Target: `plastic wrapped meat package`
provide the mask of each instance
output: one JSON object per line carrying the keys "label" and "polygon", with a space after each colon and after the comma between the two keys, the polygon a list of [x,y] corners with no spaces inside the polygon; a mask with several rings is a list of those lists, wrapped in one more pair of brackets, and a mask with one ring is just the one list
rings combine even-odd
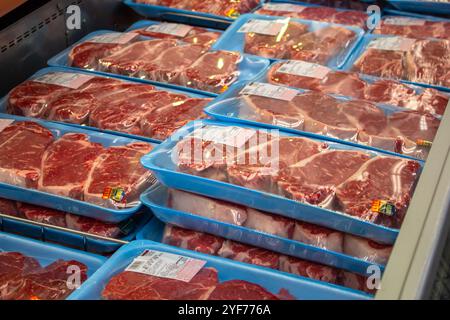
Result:
{"label": "plastic wrapped meat package", "polygon": [[[162,22],[158,23],[152,24],[132,30],[132,32],[138,33],[143,36],[154,38],[169,39],[175,39],[184,42],[209,47],[214,44],[221,34],[221,32],[209,29],[176,23]],[[143,21],[144,25],[145,21]]]}
{"label": "plastic wrapped meat package", "polygon": [[6,110],[10,114],[32,117],[81,125],[88,125],[96,128],[109,130],[146,137],[157,140],[165,140],[175,131],[188,122],[203,117],[203,108],[209,103],[211,99],[162,90],[151,85],[129,82],[121,80],[68,71],[56,71],[49,69],[17,86],[9,93]]}
{"label": "plastic wrapped meat package", "polygon": [[363,29],[358,27],[299,19],[289,17],[285,18],[253,14],[241,17],[226,31],[213,47],[214,49],[229,50],[237,50],[244,53],[271,59],[288,59],[312,62],[324,65],[339,67],[343,64],[364,33]]}
{"label": "plastic wrapped meat package", "polygon": [[273,64],[268,71],[265,79],[268,83],[288,86],[297,88],[322,92],[328,94],[335,94],[370,101],[376,103],[389,105],[417,111],[423,113],[429,113],[437,115],[443,115],[449,100],[449,95],[443,92],[430,88],[426,88],[405,84],[397,80],[390,80],[361,75],[355,72],[337,70],[316,64],[300,61],[284,61]]}
{"label": "plastic wrapped meat package", "polygon": [[142,142],[132,142],[126,145],[106,146],[90,140],[90,136],[86,133],[70,132],[71,127],[66,128],[67,132],[52,131],[40,123],[31,121],[16,121],[12,118],[1,119],[5,125],[0,128],[0,182],[19,187],[35,189],[44,192],[87,202],[107,208],[119,209],[137,206],[139,202],[139,194],[152,185],[154,177],[140,163],[140,158],[152,150],[152,145]]}
{"label": "plastic wrapped meat package", "polygon": [[365,278],[364,276],[313,262],[281,254],[276,252],[229,240],[211,234],[194,231],[171,225],[166,225],[164,230],[162,242],[166,244],[190,250],[221,257],[276,270],[332,284],[341,285],[368,293],[375,293],[366,286],[363,280],[360,285],[349,281],[346,278]]}
{"label": "plastic wrapped meat package", "polygon": [[279,16],[295,18],[340,24],[360,27],[361,28],[366,28],[366,22],[368,18],[367,13],[361,11],[339,10],[331,7],[319,6],[308,6],[292,3],[271,3],[264,3],[261,8],[260,8],[254,12],[255,14],[275,16]]}
{"label": "plastic wrapped meat package", "polygon": [[450,88],[450,40],[440,39],[416,39],[398,36],[389,36],[375,35],[367,38],[367,42],[359,56],[355,57],[351,70],[364,74],[391,79],[405,80],[415,83],[431,85]]}
{"label": "plastic wrapped meat package", "polygon": [[72,274],[67,272],[69,267],[77,267],[80,271],[80,279],[83,283],[87,278],[87,266],[80,262],[73,260],[72,261],[58,260],[44,267],[35,258],[16,252],[0,252],[0,300],[62,300],[68,297],[75,289],[67,285],[68,277]]}
{"label": "plastic wrapped meat package", "polygon": [[[239,64],[243,58],[239,53],[221,50],[210,51],[207,46],[190,41],[186,42],[177,39],[165,38],[159,39],[144,37],[133,31],[121,35],[134,35],[136,40],[130,42],[126,45],[121,45],[120,49],[98,56],[98,52],[104,44],[92,43],[88,40],[77,45],[70,50],[68,64],[73,67],[86,68],[81,64],[75,64],[74,61],[85,59],[96,62],[91,64],[95,70],[159,82],[169,83],[214,93],[219,93],[237,79],[239,75]],[[86,46],[88,42],[92,45],[91,49],[80,52],[80,47]],[[102,35],[94,36],[93,38],[110,35],[107,33]]]}
{"label": "plastic wrapped meat package", "polygon": [[377,27],[373,32],[374,34],[395,35],[404,37],[420,39],[433,38],[450,40],[450,20],[445,20],[433,19],[405,17],[391,16],[384,16]]}
{"label": "plastic wrapped meat package", "polygon": [[305,132],[368,146],[424,160],[428,155],[431,146],[440,124],[440,118],[432,114],[404,108],[397,108],[387,107],[364,100],[352,99],[334,96],[318,91],[304,91],[255,82],[240,88],[229,91],[228,99],[224,99],[207,108],[205,112],[214,117],[224,117],[243,120],[252,123],[270,125],[277,128]]}
{"label": "plastic wrapped meat package", "polygon": [[163,6],[190,11],[194,11],[233,18],[242,14],[249,12],[259,4],[260,0],[189,0],[135,0],[136,3]]}
{"label": "plastic wrapped meat package", "polygon": [[[170,254],[173,259],[178,259],[177,265],[171,268],[178,270],[183,270],[183,276],[170,272],[163,275],[156,268],[142,269],[147,263],[151,264],[150,257],[161,265],[171,267],[168,253],[154,250],[145,250],[142,254],[134,259],[125,270],[114,275],[108,280],[101,293],[101,297],[106,300],[275,300],[294,299],[294,297],[287,294],[286,288],[278,293],[272,293],[259,284],[244,280],[227,277],[227,281],[219,281],[220,273],[214,266],[205,266],[206,261]],[[191,267],[182,269],[184,265],[189,263]]]}
{"label": "plastic wrapped meat package", "polygon": [[300,202],[336,211],[373,223],[394,228],[399,228],[403,220],[421,170],[421,163],[410,159],[379,154],[359,149],[348,148],[338,149],[336,145],[299,136],[284,136],[267,130],[233,126],[222,126],[211,124],[201,124],[168,151],[177,171],[281,196]]}
{"label": "plastic wrapped meat package", "polygon": [[[343,233],[339,231],[269,213],[227,202],[174,189],[170,189],[167,206],[178,211],[184,212],[233,225],[239,226],[281,238],[294,240],[302,243],[337,253],[342,253],[360,259],[382,265],[386,264],[393,246],[388,245]],[[164,239],[165,243],[209,254],[217,254],[237,260],[244,261],[238,259],[239,255],[235,258],[230,252],[230,248],[233,241],[229,240],[225,243],[221,240],[211,235],[193,232],[197,236],[189,236],[189,232],[184,235],[183,230],[166,228]],[[244,244],[236,245],[236,252],[246,251]],[[269,259],[266,266],[276,269],[273,265],[273,259]],[[262,249],[254,249],[261,250],[261,254],[268,250]],[[254,255],[259,258],[259,253]],[[211,229],[213,235],[215,230]]]}
{"label": "plastic wrapped meat package", "polygon": [[334,8],[349,9],[355,10],[366,11],[366,10],[369,5],[369,4],[362,2],[364,1],[354,0],[342,0],[338,1],[334,0],[304,0],[300,2],[302,2],[316,5],[320,5]]}
{"label": "plastic wrapped meat package", "polygon": [[0,213],[7,215],[24,219],[53,226],[61,227],[92,234],[110,238],[119,238],[126,235],[126,230],[122,229],[120,224],[109,223],[86,217],[72,214],[52,209],[6,199],[0,198]]}

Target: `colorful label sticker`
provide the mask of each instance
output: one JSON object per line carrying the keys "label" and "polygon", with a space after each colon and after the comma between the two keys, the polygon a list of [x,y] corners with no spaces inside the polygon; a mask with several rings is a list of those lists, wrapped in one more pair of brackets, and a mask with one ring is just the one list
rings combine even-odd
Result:
{"label": "colorful label sticker", "polygon": [[236,18],[240,16],[240,12],[235,9],[236,8],[232,8],[226,12],[225,15],[230,18]]}
{"label": "colorful label sticker", "polygon": [[94,76],[90,75],[76,73],[57,72],[51,73],[43,75],[33,80],[33,81],[43,83],[57,85],[73,89],[77,89],[90,80],[94,78]]}
{"label": "colorful label sticker", "polygon": [[117,32],[115,33],[109,33],[101,35],[95,36],[87,41],[97,43],[123,44],[127,43],[138,36],[138,34],[129,32],[130,33],[123,33]]}
{"label": "colorful label sticker", "polygon": [[395,205],[387,201],[383,200],[375,200],[372,202],[371,211],[373,212],[380,213],[388,216],[392,216],[395,215],[396,211],[396,209]]}
{"label": "colorful label sticker", "polygon": [[294,12],[301,12],[305,10],[306,6],[292,4],[286,3],[267,3],[263,5],[263,9],[268,10],[275,11]]}
{"label": "colorful label sticker", "polygon": [[190,282],[195,275],[205,266],[206,261],[169,253],[152,250],[145,250],[139,257],[135,258],[131,264],[127,267],[125,271],[141,273],[152,276],[178,280],[185,282]]}
{"label": "colorful label sticker", "polygon": [[318,79],[322,79],[326,77],[331,70],[331,69],[321,65],[313,63],[301,61],[288,61],[287,63],[283,63],[281,67],[276,71],[279,72],[294,75],[314,78]]}
{"label": "colorful label sticker", "polygon": [[182,24],[174,23],[168,23],[164,22],[164,23],[157,24],[149,26],[146,30],[148,32],[160,33],[165,34],[171,35],[179,37],[184,37],[194,28],[191,26]]}
{"label": "colorful label sticker", "polygon": [[7,127],[15,121],[16,120],[10,119],[0,119],[0,132],[1,132]]}
{"label": "colorful label sticker", "polygon": [[417,40],[408,38],[400,37],[382,37],[373,40],[370,42],[368,47],[374,49],[394,51],[406,51],[410,50],[412,46],[415,42]]}
{"label": "colorful label sticker", "polygon": [[260,96],[277,99],[279,100],[290,101],[298,94],[297,90],[281,86],[271,84],[263,83],[258,83],[254,82],[246,85],[239,94],[242,95],[255,95]]}
{"label": "colorful label sticker", "polygon": [[416,142],[417,145],[420,146],[431,148],[433,143],[431,141],[420,139],[419,138]]}
{"label": "colorful label sticker", "polygon": [[120,187],[106,187],[104,191],[102,197],[104,200],[108,200],[110,199],[118,203],[124,203],[126,200],[126,194],[124,189]]}
{"label": "colorful label sticker", "polygon": [[251,19],[244,24],[237,32],[244,33],[254,33],[272,36],[276,36],[282,32],[287,28],[289,20],[265,20]]}
{"label": "colorful label sticker", "polygon": [[253,137],[256,133],[256,131],[250,129],[238,127],[207,126],[207,127],[198,128],[191,133],[192,137],[206,141],[210,141],[219,144],[221,144],[233,147],[240,148],[245,145],[247,141]]}
{"label": "colorful label sticker", "polygon": [[419,26],[424,25],[426,21],[421,19],[418,19],[406,17],[388,17],[383,20],[383,24],[390,25],[410,26]]}

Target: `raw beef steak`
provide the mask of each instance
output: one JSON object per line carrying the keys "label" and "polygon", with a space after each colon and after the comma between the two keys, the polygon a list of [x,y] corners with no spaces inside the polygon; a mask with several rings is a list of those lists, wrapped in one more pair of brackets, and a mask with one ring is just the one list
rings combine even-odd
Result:
{"label": "raw beef steak", "polygon": [[343,252],[343,244],[344,234],[338,231],[315,225],[299,221],[296,221],[295,228],[292,239],[300,242],[321,248],[331,251],[338,252]]}
{"label": "raw beef steak", "polygon": [[183,211],[215,220],[237,225],[242,225],[247,219],[247,213],[245,207],[227,202],[206,197],[178,190],[171,189],[169,195],[168,202],[168,206],[176,210]]}
{"label": "raw beef steak", "polygon": [[44,153],[47,148],[54,140],[53,134],[49,130],[35,122],[25,121],[15,122],[0,131],[0,181],[6,183],[22,187],[32,188],[36,188],[41,175],[41,163]]}
{"label": "raw beef steak", "polygon": [[28,204],[24,203],[18,203],[18,209],[21,214],[28,219],[34,221],[51,225],[62,227],[66,227],[66,214],[60,211]]}
{"label": "raw beef steak", "polygon": [[[359,170],[349,177],[341,184],[337,187],[336,194],[337,206],[338,210],[361,219],[375,223],[397,228],[401,225],[414,190],[415,184],[420,172],[420,164],[415,161],[394,157],[377,156],[368,161],[359,168]],[[391,216],[378,212],[371,211],[374,200],[381,200],[395,206],[395,213]]]}
{"label": "raw beef steak", "polygon": [[189,87],[216,93],[221,93],[223,89],[228,87],[238,76],[238,70],[237,66],[242,58],[239,53],[230,51],[209,51],[202,55],[192,64],[181,72],[178,77],[174,82],[181,85]]}
{"label": "raw beef steak", "polygon": [[346,234],[344,240],[344,253],[349,255],[353,257],[359,258],[366,261],[377,263],[383,265],[387,264],[389,258],[392,251],[393,245],[387,245],[375,242],[374,241]]}
{"label": "raw beef steak", "polygon": [[363,164],[369,160],[369,155],[365,153],[357,151],[352,151],[330,150],[315,155],[287,168],[283,169],[278,179],[279,194],[295,200],[325,207],[330,207],[337,187],[355,173]]}
{"label": "raw beef steak", "polygon": [[50,120],[80,124],[84,124],[87,122],[90,112],[100,105],[99,101],[95,99],[94,95],[76,91],[74,92],[63,93],[47,104],[47,110],[43,118]]}
{"label": "raw beef steak", "polygon": [[189,230],[170,225],[166,225],[165,228],[162,242],[166,244],[190,250],[212,255],[216,255],[222,246],[224,239],[222,238],[204,233]]}
{"label": "raw beef steak", "polygon": [[128,271],[120,273],[111,278],[102,293],[103,298],[109,300],[206,300],[215,288],[218,281],[216,270],[211,268],[203,268],[200,272],[196,274],[190,282],[185,282],[177,280],[164,278]]}
{"label": "raw beef steak", "polygon": [[317,280],[326,282],[331,283],[337,283],[339,271],[337,269],[327,266],[307,261],[292,257],[286,256],[280,256],[280,270],[286,272]]}
{"label": "raw beef steak", "polygon": [[75,215],[67,213],[65,216],[66,220],[67,228],[83,232],[97,235],[110,238],[117,238],[123,234],[121,230],[117,224],[109,223],[104,222],[90,218],[82,216]]}
{"label": "raw beef steak", "polygon": [[450,23],[446,21],[436,21],[413,18],[384,17],[373,32],[375,34],[395,35],[419,39],[434,38],[450,40]]}
{"label": "raw beef steak", "polygon": [[68,65],[75,67],[94,70],[98,68],[98,60],[101,58],[111,54],[123,48],[125,46],[122,44],[108,43],[98,43],[86,41],[74,47],[70,52],[68,56]]}
{"label": "raw beef steak", "polygon": [[19,212],[18,211],[15,201],[7,200],[9,199],[0,198],[0,213],[2,214],[14,216],[21,216]]}
{"label": "raw beef steak", "polygon": [[219,256],[237,261],[274,269],[278,270],[279,266],[279,254],[265,249],[254,247],[240,243],[229,240],[226,240],[223,244],[221,248],[218,253]]}
{"label": "raw beef steak", "polygon": [[[138,200],[140,194],[152,184],[152,174],[141,165],[140,161],[141,157],[152,150],[152,145],[145,143],[132,143],[132,144],[121,146],[110,147],[97,158],[93,166],[89,179],[86,183],[84,190],[84,200],[91,203],[113,207],[121,207],[134,204]],[[118,188],[122,190],[124,194],[123,201],[119,203],[111,199],[104,199],[104,190]]]}
{"label": "raw beef steak", "polygon": [[247,218],[244,224],[244,227],[284,238],[288,239],[292,238],[295,223],[294,220],[290,219],[274,214],[259,211],[251,208],[247,208]]}
{"label": "raw beef steak", "polygon": [[46,151],[42,159],[42,175],[39,181],[38,190],[62,196],[70,197],[79,200],[83,200],[83,195],[86,182],[89,180],[91,172],[95,162],[104,149],[101,144],[90,142],[87,134],[69,133],[63,136],[49,146]]}
{"label": "raw beef steak", "polygon": [[368,278],[364,276],[358,274],[345,271],[342,270],[340,277],[340,284],[341,284],[346,287],[365,292],[370,294],[374,294],[376,293],[376,289],[369,289],[367,281],[368,281]]}
{"label": "raw beef steak", "polygon": [[279,300],[277,297],[262,287],[256,284],[241,280],[230,280],[218,284],[208,298],[208,300]]}

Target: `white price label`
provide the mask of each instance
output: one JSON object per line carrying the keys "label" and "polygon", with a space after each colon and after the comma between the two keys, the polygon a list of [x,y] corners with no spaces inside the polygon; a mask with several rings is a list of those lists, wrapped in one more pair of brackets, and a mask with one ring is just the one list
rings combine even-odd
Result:
{"label": "white price label", "polygon": [[135,258],[131,264],[127,267],[125,271],[136,272],[158,277],[178,280],[186,282],[190,282],[195,275],[203,268],[206,263],[206,261],[191,258],[175,254],[151,250],[145,250],[139,257]]}
{"label": "white price label", "polygon": [[421,19],[410,18],[406,17],[388,17],[383,20],[384,24],[389,25],[409,26],[422,26],[424,25],[426,21]]}
{"label": "white price label", "polygon": [[10,119],[0,119],[0,132],[1,132],[7,127],[15,121],[16,120]]}
{"label": "white price label", "polygon": [[272,36],[276,36],[282,32],[286,29],[288,25],[289,19],[281,20],[265,20],[251,19],[244,24],[237,32],[244,33],[254,33]]}
{"label": "white price label", "polygon": [[184,25],[185,24],[169,23],[159,23],[161,24],[157,24],[149,26],[146,30],[148,32],[160,33],[165,34],[171,35],[179,37],[185,37],[193,28],[192,26]]}
{"label": "white price label", "polygon": [[369,43],[368,48],[383,50],[394,51],[407,51],[411,49],[416,40],[408,38],[400,37],[382,37],[373,40]]}
{"label": "white price label", "polygon": [[325,78],[331,70],[327,67],[318,64],[301,61],[289,61],[282,64],[282,66],[276,71],[279,72],[294,75],[308,77],[312,78],[321,79]]}
{"label": "white price label", "polygon": [[249,83],[241,90],[240,95],[254,95],[282,100],[286,101],[290,101],[298,94],[297,90],[281,86],[271,84],[263,83]]}
{"label": "white price label", "polygon": [[58,72],[54,72],[56,73],[51,73],[43,75],[33,80],[33,81],[42,83],[51,84],[57,85],[73,89],[77,89],[88,81],[95,77],[93,76],[84,74],[74,73]]}
{"label": "white price label", "polygon": [[257,132],[254,130],[238,127],[207,126],[205,127],[199,128],[192,132],[192,137],[206,141],[210,141],[219,144],[221,144],[233,147],[240,148],[245,145],[247,141],[253,137]]}
{"label": "white price label", "polygon": [[301,12],[305,10],[306,6],[292,4],[286,3],[268,3],[264,4],[262,9],[274,11],[294,12]]}
{"label": "white price label", "polygon": [[95,36],[92,38],[88,40],[88,42],[97,43],[122,44],[125,44],[129,42],[138,36],[138,35],[139,34],[130,32],[128,33],[123,33],[117,32],[115,33],[109,33],[101,35]]}

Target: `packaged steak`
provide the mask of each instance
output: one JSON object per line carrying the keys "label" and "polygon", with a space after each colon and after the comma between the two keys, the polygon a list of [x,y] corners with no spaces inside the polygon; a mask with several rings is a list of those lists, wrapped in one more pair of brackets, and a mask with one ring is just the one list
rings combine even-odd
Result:
{"label": "packaged steak", "polygon": [[73,71],[55,71],[51,69],[45,69],[35,76],[12,89],[9,94],[5,111],[11,114],[69,123],[79,125],[88,125],[99,129],[113,131],[140,136],[156,140],[165,140],[175,131],[190,121],[204,117],[203,108],[212,100],[203,96],[188,94],[182,94],[177,91],[170,91],[150,85]]}
{"label": "packaged steak", "polygon": [[361,11],[343,10],[325,6],[305,5],[290,3],[283,3],[269,2],[264,4],[258,10],[254,11],[255,14],[287,17],[324,22],[354,26],[356,26],[365,29],[368,17],[367,13]]}
{"label": "packaged steak", "polygon": [[450,40],[450,20],[439,19],[419,18],[396,16],[384,16],[381,20],[379,24],[373,32],[375,34],[393,35],[411,38],[420,39],[433,38]]}
{"label": "packaged steak", "polygon": [[258,0],[174,0],[135,0],[136,3],[146,4],[151,5],[162,6],[189,11],[200,12],[225,17],[234,18],[242,14],[247,13],[259,5],[260,1]]}
{"label": "packaged steak", "polygon": [[252,14],[241,17],[227,30],[214,46],[215,49],[228,50],[236,50],[241,52],[275,60],[282,59],[300,60],[328,66],[341,67],[350,53],[364,33],[363,29],[357,27],[287,17],[283,18]]}
{"label": "packaged steak", "polygon": [[425,88],[403,83],[397,80],[384,79],[360,74],[356,72],[338,70],[316,64],[303,61],[282,61],[272,64],[264,78],[268,83],[293,87],[308,90],[319,91],[328,94],[335,94],[350,97],[356,99],[367,100],[379,104],[395,106],[424,113],[429,113],[437,115],[443,115],[449,101],[449,96],[447,93],[430,88]]}
{"label": "packaged steak", "polygon": [[404,108],[398,108],[388,107],[365,100],[355,99],[332,95],[319,91],[312,91],[298,90],[271,84],[255,82],[243,86],[233,87],[219,100],[206,109],[207,113],[216,118],[225,118],[230,121],[238,120],[257,125],[264,124],[270,127],[296,132],[304,132],[323,137],[341,140],[409,156],[422,160],[426,159],[440,124],[440,117],[431,114]]}
{"label": "packaged steak", "polygon": [[416,83],[450,88],[450,40],[429,38],[425,39],[417,39],[400,36],[373,35],[366,38],[362,48],[356,57],[348,63],[353,65],[350,70],[365,74],[385,78],[410,81]]}

